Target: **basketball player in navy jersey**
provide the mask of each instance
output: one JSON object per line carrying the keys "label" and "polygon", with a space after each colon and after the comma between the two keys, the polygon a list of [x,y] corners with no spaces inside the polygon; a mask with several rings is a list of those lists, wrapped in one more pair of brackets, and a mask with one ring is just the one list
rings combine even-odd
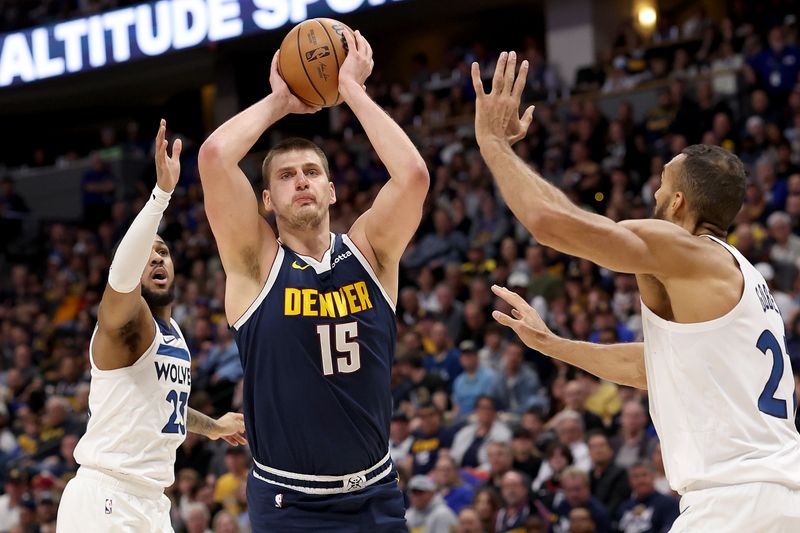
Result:
{"label": "basketball player in navy jersey", "polygon": [[112,261],[107,286],[100,304],[97,323],[89,348],[92,378],[89,399],[90,417],[87,430],[75,448],[74,457],[80,465],[76,477],[67,484],[59,506],[57,528],[58,533],[80,533],[90,531],[125,531],[172,532],[169,500],[163,490],[173,484],[175,455],[188,430],[215,439],[222,438],[234,445],[245,444],[242,414],[230,413],[214,420],[188,407],[191,379],[191,358],[183,334],[171,315],[174,292],[174,267],[168,246],[156,233],[179,176],[181,140],[174,141],[171,158],[167,153],[166,124],[162,119],[156,140],[157,183],[149,200],[134,220],[117,248]]}
{"label": "basketball player in navy jersey", "polygon": [[644,343],[599,345],[562,339],[553,334],[538,315],[519,295],[497,286],[492,290],[513,307],[512,317],[495,310],[494,319],[514,330],[525,343],[541,352],[615,382],[648,390],[651,414],[661,441],[666,474],[672,488],[681,494],[681,516],[673,523],[672,532],[800,532],[800,438],[793,422],[798,403],[785,341],[784,322],[763,277],[743,255],[723,240],[743,202],[746,172],[739,158],[718,146],[696,145],[688,147],[664,166],[653,219],[617,222],[583,210],[569,201],[566,195],[541,177],[513,152],[511,145],[525,135],[532,119],[532,106],[519,118],[519,108],[528,66],[524,61],[516,76],[514,52],[499,57],[490,93],[485,95],[477,63],[471,69],[477,97],[475,127],[481,152],[510,208],[540,243],[571,255],[586,258],[610,270],[636,274],[642,301]]}
{"label": "basketball player in navy jersey", "polygon": [[359,120],[391,178],[380,191],[373,204],[344,235],[330,233],[329,206],[337,200],[325,154],[313,143],[299,138],[274,145],[263,162],[263,206],[276,215],[278,239],[262,216],[248,180],[238,165],[261,135],[286,114],[316,112],[292,95],[277,71],[277,52],[270,73],[271,94],[224,123],[204,142],[198,158],[207,215],[216,239],[227,278],[226,314],[234,329],[244,368],[244,415],[254,463],[247,485],[248,507],[254,532],[324,531],[405,532],[403,501],[389,453],[389,430],[391,414],[390,376],[396,336],[395,308],[400,257],[419,223],[430,180],[425,163],[405,133],[367,94],[363,86],[373,66],[371,47],[358,31],[354,37],[345,33],[350,50],[339,72],[339,93]]}

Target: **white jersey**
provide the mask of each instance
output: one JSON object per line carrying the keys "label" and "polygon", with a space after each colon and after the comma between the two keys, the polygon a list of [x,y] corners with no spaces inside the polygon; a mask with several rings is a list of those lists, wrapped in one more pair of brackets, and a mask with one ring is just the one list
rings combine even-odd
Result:
{"label": "white jersey", "polygon": [[155,337],[149,348],[132,366],[108,371],[97,369],[92,355],[93,335],[89,350],[92,377],[89,398],[90,416],[86,433],[80,440],[74,452],[75,459],[81,466],[100,470],[124,479],[162,489],[173,484],[176,451],[186,436],[186,412],[191,384],[191,357],[182,333],[174,319],[169,329],[154,319]]}
{"label": "white jersey", "polygon": [[793,376],[785,342],[784,322],[761,274],[732,246],[713,238],[734,256],[744,277],[744,291],[738,304],[724,316],[707,322],[680,324],[664,320],[642,304],[647,380],[651,415],[661,442],[666,474],[672,488],[682,494],[690,490],[752,482],[772,482],[794,489],[800,488],[800,438],[794,424],[796,405]]}

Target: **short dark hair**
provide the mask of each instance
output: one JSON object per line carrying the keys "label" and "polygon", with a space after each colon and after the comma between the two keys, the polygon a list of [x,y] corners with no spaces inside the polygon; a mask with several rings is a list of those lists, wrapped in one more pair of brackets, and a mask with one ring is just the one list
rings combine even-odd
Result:
{"label": "short dark hair", "polygon": [[328,161],[326,156],[320,147],[310,140],[298,137],[291,137],[281,141],[270,149],[265,158],[262,164],[262,181],[264,189],[269,190],[270,184],[270,166],[274,158],[280,154],[296,150],[313,150],[320,158],[323,170],[330,181],[330,170]]}
{"label": "short dark hair", "polygon": [[746,173],[741,160],[734,154],[723,148],[712,145],[690,145],[682,151],[685,156],[681,166],[679,189],[682,188],[687,198],[687,203],[697,216],[698,224],[706,223],[713,226],[725,235],[740,209],[745,196]]}

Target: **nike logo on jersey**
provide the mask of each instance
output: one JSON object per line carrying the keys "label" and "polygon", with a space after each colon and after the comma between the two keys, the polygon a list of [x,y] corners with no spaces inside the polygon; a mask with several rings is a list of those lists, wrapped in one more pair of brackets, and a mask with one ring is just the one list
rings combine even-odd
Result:
{"label": "nike logo on jersey", "polygon": [[176,338],[177,337],[173,336],[164,335],[162,339],[166,342],[171,342],[176,340]]}
{"label": "nike logo on jersey", "polygon": [[292,263],[292,267],[299,270],[303,270],[307,269],[310,265],[308,265],[302,266],[297,263],[297,261],[295,261]]}

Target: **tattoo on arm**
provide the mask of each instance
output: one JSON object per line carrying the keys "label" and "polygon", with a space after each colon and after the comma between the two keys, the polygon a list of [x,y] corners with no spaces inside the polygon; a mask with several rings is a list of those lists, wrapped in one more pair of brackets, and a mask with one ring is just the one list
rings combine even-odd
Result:
{"label": "tattoo on arm", "polygon": [[209,417],[191,408],[187,408],[187,429],[191,432],[207,436],[210,435],[215,427],[216,422]]}

